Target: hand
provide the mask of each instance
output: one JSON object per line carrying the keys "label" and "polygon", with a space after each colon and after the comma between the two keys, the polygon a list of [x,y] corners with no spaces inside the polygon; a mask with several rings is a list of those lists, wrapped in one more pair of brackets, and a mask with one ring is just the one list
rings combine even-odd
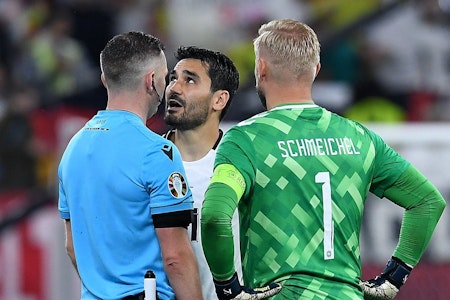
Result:
{"label": "hand", "polygon": [[215,289],[216,287],[216,293],[219,299],[220,300],[249,300],[264,299],[272,296],[280,292],[281,288],[281,285],[277,283],[272,283],[266,286],[259,288],[251,289],[240,285],[236,272],[231,279],[224,281],[216,281],[214,278]]}
{"label": "hand", "polygon": [[412,269],[413,268],[409,266],[396,257],[392,257],[387,264],[381,275],[367,281],[360,281],[360,285],[363,290],[364,295],[364,299],[369,300],[376,300],[380,299],[385,300],[390,300],[394,299],[398,292],[400,288],[406,281]]}

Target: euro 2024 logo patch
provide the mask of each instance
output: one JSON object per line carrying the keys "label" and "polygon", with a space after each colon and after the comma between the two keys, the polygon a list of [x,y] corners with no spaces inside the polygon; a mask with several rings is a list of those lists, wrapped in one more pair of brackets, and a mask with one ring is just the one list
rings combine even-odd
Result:
{"label": "euro 2024 logo patch", "polygon": [[178,172],[171,173],[168,179],[168,187],[171,194],[176,198],[182,198],[186,195],[188,190],[187,183],[185,179],[182,174]]}

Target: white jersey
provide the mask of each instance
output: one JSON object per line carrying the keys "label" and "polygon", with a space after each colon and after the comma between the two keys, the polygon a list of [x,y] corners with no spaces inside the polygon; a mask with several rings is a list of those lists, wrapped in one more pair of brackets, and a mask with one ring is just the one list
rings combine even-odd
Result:
{"label": "white jersey", "polygon": [[[213,173],[214,160],[216,151],[212,148],[204,157],[199,160],[190,162],[183,161],[187,178],[194,201],[194,207],[198,214],[196,217],[196,224],[190,225],[188,229],[192,239],[191,243],[198,262],[203,295],[204,299],[207,300],[218,299],[216,295],[215,289],[211,273],[205,257],[203,251],[201,240],[200,220],[201,216],[201,209],[205,193]],[[232,220],[232,224],[234,239],[235,265],[239,278],[242,279],[241,262],[239,243],[239,223],[237,210]],[[192,232],[192,227],[194,228],[194,232]]]}

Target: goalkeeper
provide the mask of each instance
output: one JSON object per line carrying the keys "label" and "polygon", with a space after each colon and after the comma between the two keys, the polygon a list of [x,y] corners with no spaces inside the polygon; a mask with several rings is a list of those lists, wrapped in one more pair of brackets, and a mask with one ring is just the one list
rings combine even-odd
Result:
{"label": "goalkeeper", "polygon": [[[214,278],[220,299],[258,299],[238,285],[233,264],[233,239],[230,220],[237,208],[240,219],[240,241],[244,287],[266,286],[264,297],[274,296],[270,299],[326,299],[330,300],[361,299],[393,299],[424,252],[445,206],[445,201],[437,189],[421,173],[389,146],[376,134],[362,125],[332,113],[314,103],[311,94],[313,82],[320,69],[320,47],[316,34],[309,26],[293,20],[275,20],[261,26],[258,37],[254,40],[256,88],[262,104],[268,110],[234,126],[225,134],[216,154],[214,175],[206,192],[202,212],[201,229],[204,252]],[[361,282],[361,270],[359,237],[365,201],[369,191],[381,198],[385,197],[405,209],[398,245],[380,276],[366,282]],[[272,283],[282,285],[281,291]]]}

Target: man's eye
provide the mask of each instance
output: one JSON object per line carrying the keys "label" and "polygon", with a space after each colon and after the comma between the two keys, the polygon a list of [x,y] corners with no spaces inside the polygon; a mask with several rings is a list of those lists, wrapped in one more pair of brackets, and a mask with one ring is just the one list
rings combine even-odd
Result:
{"label": "man's eye", "polygon": [[196,81],[192,78],[187,78],[187,80],[186,81],[191,84],[194,84],[195,82]]}

